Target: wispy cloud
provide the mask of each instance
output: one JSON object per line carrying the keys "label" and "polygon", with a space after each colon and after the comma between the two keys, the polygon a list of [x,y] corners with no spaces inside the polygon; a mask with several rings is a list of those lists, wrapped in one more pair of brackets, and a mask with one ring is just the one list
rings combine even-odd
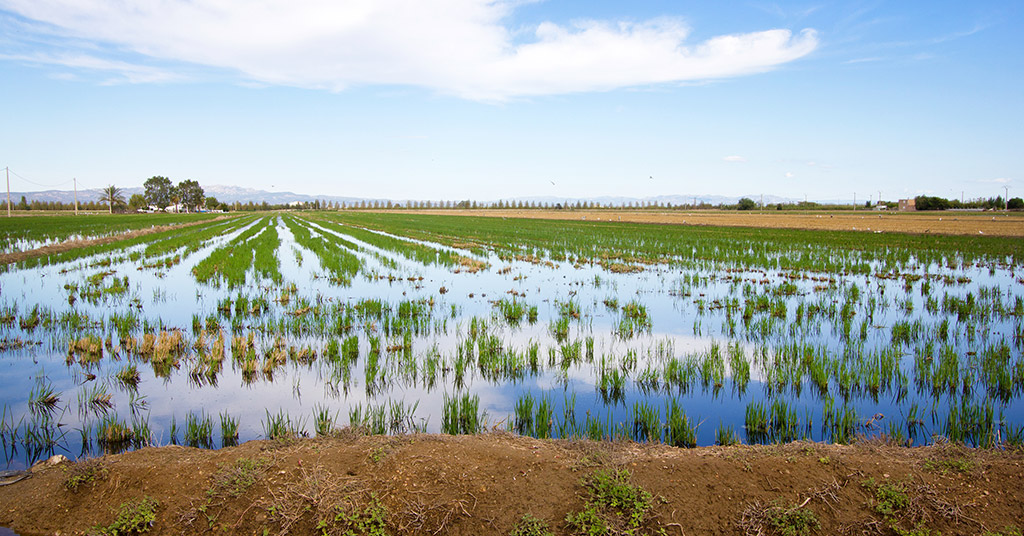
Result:
{"label": "wispy cloud", "polygon": [[882,61],[885,58],[879,57],[865,57],[861,58],[858,58],[847,60],[842,63],[846,64],[850,64],[865,63]]}
{"label": "wispy cloud", "polygon": [[[144,66],[104,66],[102,57],[70,48],[84,43],[139,55],[143,60],[170,61],[225,69],[239,74],[242,81],[338,90],[357,85],[409,85],[477,100],[500,100],[524,96],[560,94],[689,82],[745,75],[769,70],[812,53],[819,45],[816,31],[808,29],[797,34],[781,29],[718,36],[696,43],[688,42],[690,30],[680,18],[660,18],[637,22],[584,20],[565,25],[544,22],[522,34],[505,25],[517,2],[497,0],[443,0],[411,3],[399,0],[301,1],[196,0],[187,2],[119,2],[95,0],[0,0],[0,7],[19,16],[32,41],[46,40],[56,51],[51,58],[94,56],[95,66],[84,60],[69,68],[113,70],[133,82],[160,81],[163,75]],[[11,30],[8,39],[18,36]]]}
{"label": "wispy cloud", "polygon": [[[161,69],[122,61],[110,60],[78,53],[52,55],[43,53],[25,55],[18,55],[0,54],[0,60],[14,61],[25,63],[57,66],[73,69],[84,69],[108,74],[103,80],[103,84],[132,83],[144,83],[165,82],[182,80],[183,76],[173,72]],[[77,79],[72,73],[55,73],[56,78],[71,80]]]}
{"label": "wispy cloud", "polygon": [[748,161],[745,157],[737,155],[732,155],[730,156],[726,156],[721,159],[724,161],[734,163],[742,163]]}
{"label": "wispy cloud", "polygon": [[978,179],[977,182],[982,183],[993,184],[1008,185],[1014,182],[1012,178],[999,177],[1001,178],[983,179]]}

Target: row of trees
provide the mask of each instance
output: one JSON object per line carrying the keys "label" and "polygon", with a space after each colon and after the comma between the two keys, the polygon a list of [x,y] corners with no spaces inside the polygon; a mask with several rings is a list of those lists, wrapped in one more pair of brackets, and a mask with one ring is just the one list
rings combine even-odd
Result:
{"label": "row of trees", "polygon": [[915,196],[915,206],[916,210],[937,210],[960,209],[972,209],[1001,210],[1005,208],[1012,210],[1017,210],[1024,209],[1024,199],[1019,197],[1011,198],[1005,201],[1001,195],[994,198],[983,199],[979,199],[963,202],[956,199],[947,199],[939,197],[927,196]]}

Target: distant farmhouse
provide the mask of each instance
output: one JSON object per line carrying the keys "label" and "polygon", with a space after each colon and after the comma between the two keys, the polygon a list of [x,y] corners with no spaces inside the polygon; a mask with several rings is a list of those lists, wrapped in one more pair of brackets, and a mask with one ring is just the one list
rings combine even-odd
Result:
{"label": "distant farmhouse", "polygon": [[909,199],[900,199],[898,202],[898,211],[916,211],[916,203],[914,198]]}

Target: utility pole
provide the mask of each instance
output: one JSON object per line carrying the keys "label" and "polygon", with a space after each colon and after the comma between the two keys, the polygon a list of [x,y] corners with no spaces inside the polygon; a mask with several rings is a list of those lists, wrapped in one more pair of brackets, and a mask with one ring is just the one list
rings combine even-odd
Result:
{"label": "utility pole", "polygon": [[78,209],[77,188],[77,178],[73,178],[74,184],[74,194],[75,212],[76,217],[78,214]]}
{"label": "utility pole", "polygon": [[853,197],[853,211],[856,211],[857,206],[856,199],[856,192],[854,192]]}
{"label": "utility pole", "polygon": [[1004,186],[1004,211],[1008,210],[1008,186]]}
{"label": "utility pole", "polygon": [[11,217],[11,200],[9,180],[9,167],[5,167],[6,180],[7,184],[7,213],[8,217]]}

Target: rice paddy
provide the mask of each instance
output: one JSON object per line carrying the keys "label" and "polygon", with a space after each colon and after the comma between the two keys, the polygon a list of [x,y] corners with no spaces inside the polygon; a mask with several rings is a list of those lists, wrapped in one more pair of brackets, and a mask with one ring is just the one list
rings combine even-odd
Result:
{"label": "rice paddy", "polygon": [[[331,435],[348,426],[369,433],[399,434],[421,431],[464,435],[497,428],[540,438],[626,439],[679,446],[785,442],[803,438],[847,444],[859,437],[882,437],[907,446],[944,439],[985,448],[1024,441],[1024,244],[1002,238],[900,235],[337,212],[257,213],[179,228],[8,265],[0,276],[0,441],[8,467],[20,467],[55,452],[73,456],[173,443],[209,448],[260,438]],[[54,221],[50,234],[8,229],[8,248],[76,235],[71,222]],[[126,227],[102,222],[77,234],[112,234]]]}

